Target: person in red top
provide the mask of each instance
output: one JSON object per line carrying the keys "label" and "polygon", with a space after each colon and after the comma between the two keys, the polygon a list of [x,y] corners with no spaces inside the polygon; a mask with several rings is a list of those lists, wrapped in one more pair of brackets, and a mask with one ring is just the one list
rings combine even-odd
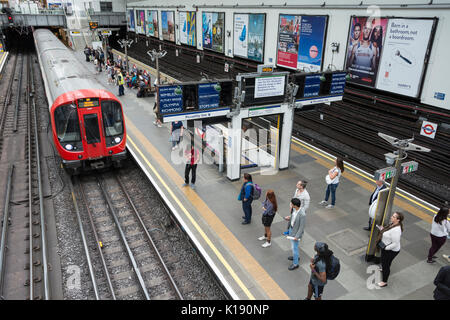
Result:
{"label": "person in red top", "polygon": [[200,154],[198,150],[199,149],[194,148],[194,144],[192,140],[189,149],[189,144],[187,147],[184,153],[184,154],[186,160],[185,175],[185,182],[182,187],[189,185],[189,174],[192,169],[191,188],[195,190],[196,172],[197,165],[200,158]]}

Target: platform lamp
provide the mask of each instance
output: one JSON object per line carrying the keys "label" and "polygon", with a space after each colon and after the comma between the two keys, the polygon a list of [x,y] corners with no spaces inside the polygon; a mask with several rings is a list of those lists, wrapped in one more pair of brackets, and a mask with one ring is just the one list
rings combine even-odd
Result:
{"label": "platform lamp", "polygon": [[121,47],[121,48],[125,48],[126,64],[126,69],[128,73],[129,71],[129,63],[128,59],[127,48],[130,47],[133,42],[133,40],[125,39],[121,39],[117,41]]}
{"label": "platform lamp", "polygon": [[155,49],[152,50],[147,52],[147,53],[150,57],[152,61],[155,61],[156,59],[157,78],[157,85],[161,84],[160,83],[160,78],[159,63],[159,59],[164,57],[167,53],[168,52],[164,50],[160,51],[156,51]]}
{"label": "platform lamp", "polygon": [[398,181],[399,177],[402,173],[402,160],[406,159],[407,155],[406,150],[416,151],[421,152],[430,152],[431,150],[427,148],[411,143],[415,138],[401,140],[397,138],[378,132],[378,136],[379,136],[388,142],[394,147],[399,150],[384,154],[386,162],[389,166],[395,164],[396,173],[392,179],[390,186],[388,198],[385,210],[384,221],[390,221],[392,207]]}

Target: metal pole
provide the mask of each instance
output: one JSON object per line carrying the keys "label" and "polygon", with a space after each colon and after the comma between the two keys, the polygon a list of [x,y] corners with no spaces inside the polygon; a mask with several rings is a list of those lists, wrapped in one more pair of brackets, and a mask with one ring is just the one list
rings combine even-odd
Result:
{"label": "metal pole", "polygon": [[127,47],[128,46],[126,42],[125,44],[125,48],[126,64],[126,69],[129,74],[129,64],[128,60]]}
{"label": "metal pole", "polygon": [[400,176],[402,174],[401,169],[401,165],[405,151],[399,147],[398,152],[398,157],[397,157],[395,165],[396,173],[391,182],[389,192],[387,203],[384,214],[384,218],[382,222],[383,226],[385,223],[387,220],[386,224],[388,224],[390,220],[392,208],[395,196],[397,184]]}
{"label": "metal pole", "polygon": [[157,85],[160,85],[160,78],[159,63],[159,56],[160,55],[156,54],[156,61],[157,77]]}

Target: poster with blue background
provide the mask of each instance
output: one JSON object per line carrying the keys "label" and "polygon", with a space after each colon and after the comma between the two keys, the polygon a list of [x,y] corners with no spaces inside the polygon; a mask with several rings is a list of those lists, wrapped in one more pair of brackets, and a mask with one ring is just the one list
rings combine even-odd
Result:
{"label": "poster with blue background", "polygon": [[135,29],[135,21],[134,10],[129,10],[129,29],[130,31],[134,31]]}
{"label": "poster with blue background", "polygon": [[299,47],[298,54],[297,69],[306,69],[306,71],[313,72],[320,71],[323,54],[323,48],[327,18],[326,16],[301,16],[301,22],[299,38]]}
{"label": "poster with blue background", "polygon": [[265,21],[265,14],[249,14],[248,33],[248,58],[256,61],[263,62],[264,41]]}
{"label": "poster with blue background", "polygon": [[198,109],[201,110],[217,108],[219,107],[220,84],[216,83],[209,83],[205,84],[198,84]]}
{"label": "poster with blue background", "polygon": [[159,87],[158,92],[159,108],[161,114],[173,113],[182,112],[183,110],[183,94],[182,87],[177,85],[172,86],[167,86]]}

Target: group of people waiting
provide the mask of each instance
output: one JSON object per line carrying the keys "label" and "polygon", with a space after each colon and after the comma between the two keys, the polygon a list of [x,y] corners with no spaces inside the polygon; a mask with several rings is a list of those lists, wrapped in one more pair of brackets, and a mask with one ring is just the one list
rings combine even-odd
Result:
{"label": "group of people waiting", "polygon": [[[292,253],[287,259],[293,262],[287,268],[291,271],[299,267],[299,243],[303,235],[306,223],[307,212],[310,202],[310,196],[306,189],[307,181],[301,180],[297,182],[296,189],[290,202],[290,215],[283,218],[288,222],[284,234],[290,240]],[[397,211],[392,214],[388,226],[376,226],[379,230],[376,242],[381,254],[379,271],[382,275],[382,281],[377,284],[379,288],[387,287],[392,263],[401,250],[400,241],[404,228],[403,224],[405,217],[403,213]],[[333,254],[325,243],[317,242],[314,248],[317,254],[310,262],[311,276],[306,299],[311,299],[313,292],[316,299],[320,301],[324,286],[327,282],[327,276],[331,267],[330,258]],[[427,263],[435,263],[435,254],[444,244],[450,233],[449,208],[443,206],[433,219],[430,236],[432,245],[428,253]],[[270,247],[272,234],[270,228],[278,209],[277,198],[273,189],[268,189],[262,207],[262,223],[264,227],[264,235],[257,239],[264,242],[262,248]],[[342,158],[336,158],[334,167],[329,170],[326,178],[327,188],[325,192],[325,199],[318,203],[328,209],[333,209],[336,202],[336,191],[339,184],[339,179],[344,171],[344,164]],[[242,224],[245,225],[251,222],[255,185],[250,174],[244,173],[243,182],[237,201],[241,201],[244,214]],[[436,286],[434,297],[438,299],[445,297],[450,300],[450,266],[442,267],[434,282]],[[369,200],[369,206],[376,201],[380,191],[386,188],[383,181],[376,181],[376,187]],[[370,217],[369,226],[364,230],[371,230],[374,219]],[[327,203],[331,194],[331,204]],[[443,255],[449,261],[449,256]]]}

